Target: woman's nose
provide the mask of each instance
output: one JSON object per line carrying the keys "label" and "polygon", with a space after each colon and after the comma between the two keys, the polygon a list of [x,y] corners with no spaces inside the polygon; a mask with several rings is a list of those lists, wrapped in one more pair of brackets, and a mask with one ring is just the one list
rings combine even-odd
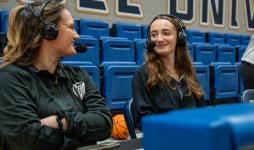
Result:
{"label": "woman's nose", "polygon": [[162,41],[163,40],[163,36],[160,34],[158,34],[156,41]]}
{"label": "woman's nose", "polygon": [[74,39],[77,40],[81,37],[79,35],[75,30],[74,32]]}

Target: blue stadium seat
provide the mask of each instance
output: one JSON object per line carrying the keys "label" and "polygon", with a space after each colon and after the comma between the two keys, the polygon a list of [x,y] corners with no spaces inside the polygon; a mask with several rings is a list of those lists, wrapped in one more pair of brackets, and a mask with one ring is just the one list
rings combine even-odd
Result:
{"label": "blue stadium seat", "polygon": [[238,66],[237,64],[233,64],[221,63],[217,62],[212,64],[214,68],[214,73],[213,71],[214,77],[214,89],[215,94],[214,97],[217,101],[217,99],[230,98],[237,98],[238,96]]}
{"label": "blue stadium seat", "polygon": [[80,31],[80,21],[78,19],[74,19],[74,28],[75,30],[79,35]]}
{"label": "blue stadium seat", "polygon": [[241,59],[243,55],[245,50],[247,47],[247,45],[236,45],[237,51],[237,58],[238,60],[236,61],[241,62]]}
{"label": "blue stadium seat", "polygon": [[208,39],[207,39],[209,43],[214,44],[225,44],[225,38],[223,33],[215,32],[208,32]]}
{"label": "blue stadium seat", "polygon": [[216,60],[216,47],[208,43],[192,43],[194,44],[195,54],[195,61],[197,62],[201,62],[206,65],[208,65],[212,62],[215,62]]}
{"label": "blue stadium seat", "polygon": [[62,64],[67,65],[78,67],[80,67],[80,68],[85,70],[90,76],[95,83],[97,87],[98,90],[100,90],[100,72],[99,68],[90,62],[86,62],[72,61],[63,61]]}
{"label": "blue stadium seat", "polygon": [[208,65],[198,64],[194,64],[194,66],[196,73],[197,78],[203,89],[205,93],[204,98],[206,100],[210,100],[210,72],[209,67]]}
{"label": "blue stadium seat", "polygon": [[241,36],[239,35],[229,33],[225,33],[226,44],[230,44],[234,46],[236,45],[240,45],[241,43]]}
{"label": "blue stadium seat", "polygon": [[117,22],[113,24],[111,31],[112,31],[112,35],[116,36],[117,37],[125,37],[131,40],[135,40],[133,39],[138,38],[138,39],[142,38],[142,26],[139,24],[130,23],[124,22]]}
{"label": "blue stadium seat", "polygon": [[194,50],[195,52],[194,45],[189,43],[187,45],[188,47],[189,55],[191,58],[193,62],[195,59],[195,54]]}
{"label": "blue stadium seat", "polygon": [[241,45],[248,45],[250,40],[251,36],[247,35],[242,35],[241,38]]}
{"label": "blue stadium seat", "polygon": [[147,31],[148,33],[148,25],[142,25],[142,37],[143,39],[147,39],[148,35]]}
{"label": "blue stadium seat", "polygon": [[0,20],[1,23],[0,28],[0,32],[7,32],[8,24],[9,11],[7,10],[0,10],[0,18],[1,22]]}
{"label": "blue stadium seat", "polygon": [[85,70],[92,78],[96,85],[98,90],[100,90],[100,71],[98,67],[94,65],[84,65],[86,66],[81,66],[81,68]]}
{"label": "blue stadium seat", "polygon": [[123,110],[125,103],[130,100],[132,96],[131,89],[131,84],[132,78],[135,72],[138,68],[138,66],[136,65],[132,65],[121,63],[117,64],[117,63],[110,64],[112,63],[104,63],[103,68],[104,66],[104,84],[103,93],[106,99],[107,104],[111,110]]}
{"label": "blue stadium seat", "polygon": [[241,100],[241,96],[244,90],[244,88],[243,81],[241,77],[240,73],[239,69],[240,71],[240,62],[237,62],[236,64],[238,68],[238,87],[239,91],[238,94],[239,92],[238,100],[240,101]]}
{"label": "blue stadium seat", "polygon": [[74,45],[80,45],[85,44],[87,47],[87,51],[83,53],[77,53],[76,55],[72,56],[70,56],[64,57],[64,61],[86,61],[91,62],[95,65],[99,65],[100,64],[99,57],[99,41],[95,38],[91,36],[88,36],[80,35],[80,39],[74,43],[76,44]]}
{"label": "blue stadium seat", "polygon": [[135,60],[138,65],[142,65],[144,62],[145,61],[144,56],[146,49],[145,50],[146,41],[148,40],[144,39],[137,39],[133,40],[135,41],[135,48],[136,46],[135,55]]}
{"label": "blue stadium seat", "polygon": [[254,122],[254,103],[240,103],[238,104],[225,105],[221,105],[214,107],[208,107],[197,109],[192,109],[175,111],[156,115],[150,115],[145,117],[142,121],[144,137],[142,143],[144,150],[164,150],[168,149],[177,150],[249,150],[253,149],[254,137],[254,130],[253,126]]}
{"label": "blue stadium seat", "polygon": [[197,30],[186,30],[187,34],[187,39],[189,43],[198,42],[205,42],[205,32],[204,32]]}
{"label": "blue stadium seat", "polygon": [[216,46],[217,48],[217,62],[229,62],[233,64],[236,62],[236,50],[234,46],[232,46],[224,44],[220,44]]}
{"label": "blue stadium seat", "polygon": [[98,39],[103,36],[109,36],[109,27],[108,23],[104,22],[100,20],[92,20],[84,19],[80,19],[80,34],[83,35],[91,35]]}
{"label": "blue stadium seat", "polygon": [[3,55],[1,55],[3,52],[3,50],[7,43],[7,41],[6,32],[0,32],[0,57]]}
{"label": "blue stadium seat", "polygon": [[133,41],[126,38],[110,37],[104,37],[102,38],[101,39],[101,43],[102,53],[101,55],[102,63],[107,62],[135,62],[135,52],[134,43]]}
{"label": "blue stadium seat", "polygon": [[85,61],[64,61],[63,59],[62,64],[74,66],[79,66],[77,67],[82,66],[88,66],[95,65],[91,62]]}

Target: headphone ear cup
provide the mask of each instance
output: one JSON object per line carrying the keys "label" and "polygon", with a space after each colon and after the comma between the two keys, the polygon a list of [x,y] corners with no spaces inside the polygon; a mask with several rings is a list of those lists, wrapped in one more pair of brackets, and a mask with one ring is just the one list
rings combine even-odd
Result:
{"label": "headphone ear cup", "polygon": [[41,33],[42,37],[48,40],[53,40],[57,38],[58,34],[58,28],[56,24],[51,22],[47,22],[43,24],[42,31]]}
{"label": "headphone ear cup", "polygon": [[178,33],[177,40],[177,44],[180,45],[185,45],[187,42],[187,35],[185,31],[181,31]]}

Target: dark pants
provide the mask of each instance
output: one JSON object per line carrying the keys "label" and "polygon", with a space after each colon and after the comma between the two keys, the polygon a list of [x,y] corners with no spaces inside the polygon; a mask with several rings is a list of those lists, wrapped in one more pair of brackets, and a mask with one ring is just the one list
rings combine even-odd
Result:
{"label": "dark pants", "polygon": [[244,90],[249,89],[254,89],[254,65],[251,64],[246,62],[242,61],[240,67],[240,74],[243,81],[244,86]]}

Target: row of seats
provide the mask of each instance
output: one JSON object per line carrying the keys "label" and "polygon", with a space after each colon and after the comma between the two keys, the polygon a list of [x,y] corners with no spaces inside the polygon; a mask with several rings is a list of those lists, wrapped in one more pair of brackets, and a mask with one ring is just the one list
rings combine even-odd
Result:
{"label": "row of seats", "polygon": [[213,62],[229,62],[233,64],[236,62],[240,62],[241,60],[241,58],[244,52],[247,47],[247,45],[235,45],[235,46],[227,44],[217,44],[203,43],[195,42],[187,45],[190,53],[191,58],[192,56],[193,61],[200,62],[201,62],[204,64],[210,64]]}
{"label": "row of seats", "polygon": [[[144,64],[144,56],[146,39],[140,39],[130,40],[126,38],[114,37],[101,37],[99,40],[91,36],[80,35],[80,40],[76,41],[75,45],[79,45],[83,44],[87,46],[87,51],[84,53],[79,53],[74,56],[66,57],[63,59],[66,61],[86,61],[91,62],[95,65],[99,65],[105,62],[133,62],[139,65]],[[193,61],[197,62],[201,62],[204,64],[210,64],[213,62],[229,62],[233,64],[236,62],[240,62],[242,56],[247,46],[245,45],[240,45],[234,46],[226,44],[214,44],[214,45],[207,43],[202,43],[196,42],[194,43],[188,44],[189,53]],[[1,32],[0,35],[0,51],[2,51],[7,41],[5,33]]]}
{"label": "row of seats", "polygon": [[[110,29],[109,24],[103,21],[99,20],[79,19],[81,20],[75,20],[75,29],[82,35],[91,35],[98,39],[103,36],[124,37],[125,37],[131,40],[138,39],[146,39],[148,34],[147,33],[147,25],[143,25],[129,22],[117,22],[113,23],[111,28]],[[199,30],[195,29],[187,29],[186,31],[187,35],[187,39],[188,43],[199,42],[214,44],[229,44],[234,46],[239,45],[247,45],[250,39],[250,35],[239,35],[230,33],[214,32],[203,32]]]}
{"label": "row of seats", "polygon": [[[91,35],[98,39],[103,36],[125,37],[131,40],[138,39],[146,39],[148,34],[147,33],[147,25],[143,25],[134,23],[126,22],[117,22],[113,23],[111,28],[110,29],[109,24],[103,21],[99,20],[79,19],[81,20],[75,20],[75,29],[82,35]],[[187,31],[186,29],[188,43],[199,42],[214,44],[229,44],[234,46],[239,45],[247,45],[250,39],[250,35],[239,35],[230,33],[214,32],[203,32],[199,30],[193,29],[188,29]]]}
{"label": "row of seats", "polygon": [[[125,37],[131,40],[138,39],[146,39],[147,37],[147,25],[143,25],[135,23],[129,22],[118,22],[112,23],[112,26],[110,27],[109,23],[106,22],[101,20],[83,19],[79,19],[81,20],[76,19],[75,22],[75,28],[77,32],[81,35],[90,35],[98,39],[103,36],[106,36]],[[188,39],[187,39],[189,43],[198,42],[207,42],[213,44],[220,44],[241,45],[247,45],[250,39],[250,35],[240,35],[228,33],[214,32],[203,32],[199,30],[195,29],[189,29],[187,30],[186,30]],[[0,10],[0,32],[6,32],[7,30],[8,18],[9,13],[8,10]]]}
{"label": "row of seats", "polygon": [[[83,68],[90,74],[92,78],[95,82],[98,88],[105,97],[108,105],[112,110],[116,110],[123,109],[125,103],[132,97],[131,90],[131,81],[134,73],[138,68],[140,66],[134,63],[122,62],[106,62],[99,67],[90,63],[84,64],[86,63],[79,62],[64,61],[63,63],[65,64],[78,66]],[[221,63],[215,63],[210,66],[209,65],[205,65],[200,62],[195,62],[194,67],[196,71],[198,79],[205,92],[205,96],[204,99],[209,103],[226,99],[232,99],[238,100],[239,93],[243,91],[243,87],[239,75],[239,64]]]}
{"label": "row of seats", "polygon": [[123,109],[125,102],[126,102],[132,97],[131,90],[131,82],[133,75],[138,68],[139,66],[133,63],[119,62],[120,63],[112,62],[108,62],[104,63],[101,67],[96,66],[91,63],[65,61],[64,61],[63,60],[63,64],[81,67],[82,68],[87,71],[92,78],[98,88],[106,99],[107,104],[110,108],[112,110],[118,110]]}
{"label": "row of seats", "polygon": [[99,65],[106,62],[130,62],[139,64],[143,64],[144,60],[144,51],[145,39],[137,39],[135,42],[126,38],[112,37],[103,37],[99,40],[93,37],[89,36],[83,36],[81,35],[79,40],[74,44],[78,45],[85,44],[87,47],[87,51],[84,53],[79,53],[74,56],[64,57],[65,62],[66,61],[87,61],[91,62],[96,65]]}
{"label": "row of seats", "polygon": [[199,30],[191,29],[193,30],[188,30],[186,31],[188,36],[187,35],[187,39],[189,43],[198,42],[214,44],[227,44],[235,46],[238,45],[248,45],[250,38],[250,36],[248,35],[239,35],[230,33],[212,32],[203,32]]}
{"label": "row of seats", "polygon": [[[80,53],[74,56],[66,57],[65,56],[64,60],[69,61],[89,61],[96,65],[99,65],[105,62],[132,62],[140,65],[144,63],[144,59],[145,47],[146,39],[140,39],[130,40],[126,38],[114,37],[102,37],[98,40],[91,36],[85,36],[81,35],[79,40],[76,43],[76,45],[84,44],[87,45],[87,49],[86,53]],[[236,62],[240,62],[243,53],[247,46],[243,45],[232,46],[227,44],[222,44],[214,45],[207,43],[200,43],[194,42],[196,43],[188,44],[189,53],[193,61],[197,62],[201,62],[208,65],[214,62],[229,62],[233,64]]]}

